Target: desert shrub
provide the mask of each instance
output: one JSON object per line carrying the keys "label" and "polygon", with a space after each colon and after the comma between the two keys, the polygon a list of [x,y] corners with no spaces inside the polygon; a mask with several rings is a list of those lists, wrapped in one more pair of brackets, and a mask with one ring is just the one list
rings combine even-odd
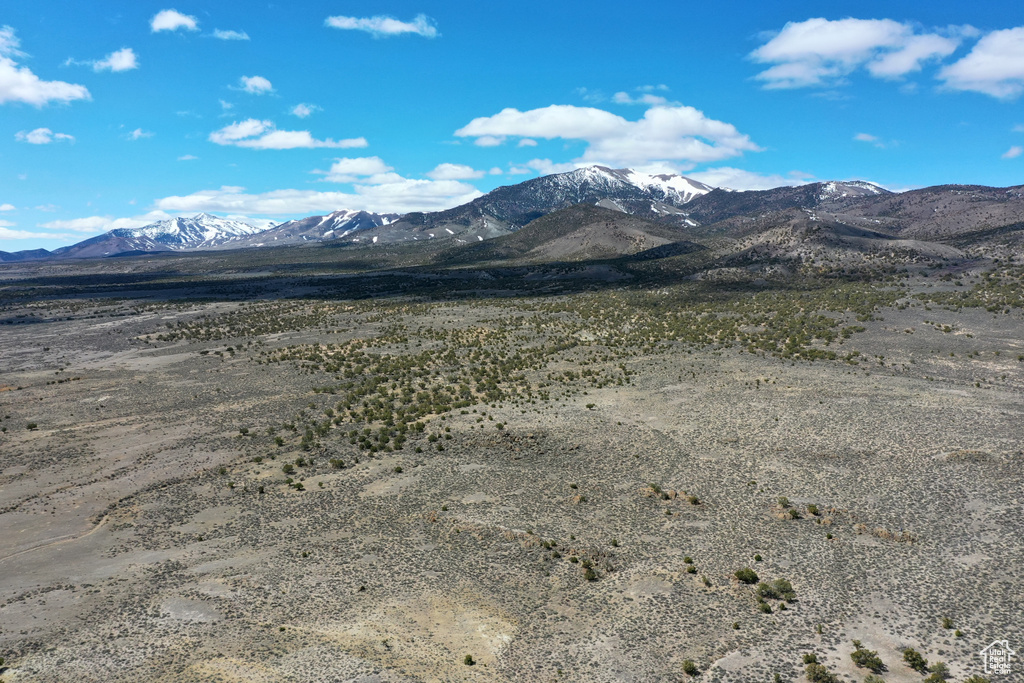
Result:
{"label": "desert shrub", "polygon": [[991,680],[985,677],[974,675],[965,680],[964,683],[991,683]]}
{"label": "desert shrub", "polygon": [[882,661],[878,656],[876,651],[873,651],[863,648],[860,641],[854,639],[853,644],[855,648],[850,657],[856,666],[869,669],[875,673],[879,673],[883,671],[885,667]]}
{"label": "desert shrub", "polygon": [[762,582],[757,585],[757,593],[759,597],[790,601],[794,599],[796,595],[791,583],[785,579],[780,578],[769,582]]}
{"label": "desert shrub", "polygon": [[810,683],[838,683],[837,677],[833,674],[824,666],[818,663],[811,663],[806,666],[805,671],[807,679]]}
{"label": "desert shrub", "polygon": [[813,504],[809,504],[807,507],[807,511],[810,515],[815,516],[819,515],[819,510],[817,506]]}
{"label": "desert shrub", "polygon": [[872,674],[868,674],[870,675],[866,676],[863,683],[886,683],[882,677]]}
{"label": "desert shrub", "polygon": [[466,654],[463,660],[463,663],[468,666],[472,666],[476,663],[471,654]]}
{"label": "desert shrub", "polygon": [[290,463],[285,463],[282,467],[282,472],[286,474],[292,474],[295,470],[294,466]]}
{"label": "desert shrub", "polygon": [[699,669],[695,663],[691,660],[687,659],[682,664],[683,672],[690,676],[695,676],[699,674]]}
{"label": "desert shrub", "polygon": [[943,662],[939,661],[929,666],[928,670],[931,674],[925,678],[925,683],[941,683],[951,677],[949,667]]}
{"label": "desert shrub", "polygon": [[907,648],[903,654],[903,660],[909,667],[923,674],[927,672],[927,660],[922,655],[912,648]]}
{"label": "desert shrub", "polygon": [[745,584],[756,584],[759,580],[758,574],[749,568],[744,568],[735,572],[735,577],[741,582]]}
{"label": "desert shrub", "polygon": [[790,503],[789,498],[785,496],[781,496],[777,499],[779,507],[786,508],[790,508]]}
{"label": "desert shrub", "polygon": [[954,624],[952,619],[948,617],[942,617],[942,625],[944,629],[952,629]]}
{"label": "desert shrub", "polygon": [[817,663],[817,658],[816,654],[812,653],[808,653],[803,655],[803,664]]}

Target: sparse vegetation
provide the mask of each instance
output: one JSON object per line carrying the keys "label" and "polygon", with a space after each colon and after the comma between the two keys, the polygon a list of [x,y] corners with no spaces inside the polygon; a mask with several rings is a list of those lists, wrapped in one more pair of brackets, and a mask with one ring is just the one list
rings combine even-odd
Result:
{"label": "sparse vegetation", "polygon": [[[2,630],[32,665],[51,669],[72,642],[85,670],[103,657],[122,666],[130,647],[146,653],[156,623],[177,671],[205,671],[212,652],[233,652],[241,672],[257,660],[268,676],[287,679],[321,614],[374,635],[352,647],[369,667],[384,669],[396,657],[435,662],[423,676],[451,677],[469,643],[449,643],[424,613],[477,624],[487,633],[510,633],[515,645],[473,671],[501,676],[558,661],[564,680],[584,680],[571,659],[590,623],[629,623],[615,634],[625,652],[659,643],[675,671],[645,661],[650,679],[679,674],[682,658],[753,646],[778,654],[850,626],[836,615],[872,609],[866,594],[850,589],[850,573],[870,571],[867,589],[899,606],[893,629],[905,642],[931,643],[938,623],[956,637],[953,620],[933,612],[969,613],[992,588],[973,576],[937,572],[961,546],[958,528],[940,509],[936,490],[970,498],[991,539],[984,555],[1006,581],[999,594],[1015,609],[1014,579],[996,548],[1019,531],[1014,521],[988,511],[1007,507],[1021,483],[993,439],[978,439],[962,414],[968,391],[972,418],[1009,442],[1019,436],[1011,417],[1021,378],[1016,349],[1021,278],[1016,265],[960,287],[927,264],[928,277],[892,271],[883,258],[863,268],[822,261],[724,261],[728,243],[714,236],[699,254],[595,265],[624,276],[609,283],[581,275],[590,265],[398,268],[361,274],[368,249],[306,248],[285,264],[266,253],[164,258],[159,268],[126,258],[123,284],[100,274],[63,297],[67,275],[40,273],[27,280],[5,280],[0,298],[5,326],[21,314],[50,319],[49,330],[84,330],[82,345],[136,364],[47,381],[19,371],[0,381],[6,414],[0,454],[5,491],[39,491],[11,499],[13,516],[62,531],[81,482],[95,481],[111,496],[88,514],[101,529],[84,544],[61,542],[5,566],[96,544],[115,576],[86,587],[73,576],[11,594]],[[45,646],[29,621],[26,635],[8,625],[27,613],[64,621]],[[247,655],[224,645],[277,626],[276,620],[297,624]],[[71,599],[96,631],[89,634],[55,610]],[[213,628],[176,617],[214,606],[222,612]],[[758,663],[758,676],[799,677],[775,659]],[[866,673],[882,661],[857,642],[851,658]],[[808,681],[836,680],[823,662],[805,662]],[[930,607],[913,602],[940,580],[946,584]],[[178,633],[202,632],[203,647],[181,648]],[[938,653],[957,668],[968,642]],[[387,246],[392,266],[412,252]],[[163,558],[127,570],[123,563],[139,557]],[[492,586],[503,587],[499,608],[487,602]],[[945,675],[922,659],[926,681]],[[680,605],[703,618],[674,620]],[[129,287],[152,298],[120,300]]]}
{"label": "sparse vegetation", "polygon": [[927,673],[928,666],[927,661],[919,652],[911,648],[906,648],[903,652],[903,660],[906,664],[906,665],[922,674]]}
{"label": "sparse vegetation", "polygon": [[851,654],[851,659],[857,667],[866,668],[877,674],[885,670],[885,667],[882,661],[878,656],[877,652],[864,648],[859,640],[853,640],[854,650]]}
{"label": "sparse vegetation", "polygon": [[756,572],[749,568],[743,568],[735,572],[736,579],[745,584],[755,584],[760,580]]}

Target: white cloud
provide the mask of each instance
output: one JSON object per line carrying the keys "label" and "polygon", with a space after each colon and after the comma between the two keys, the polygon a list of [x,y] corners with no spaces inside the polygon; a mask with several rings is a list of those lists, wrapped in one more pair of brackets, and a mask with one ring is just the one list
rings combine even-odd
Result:
{"label": "white cloud", "polygon": [[137,128],[127,134],[127,139],[134,141],[144,138],[152,137],[154,133],[149,131],[145,131],[141,128]]}
{"label": "white cloud", "polygon": [[966,56],[941,70],[939,77],[949,89],[979,92],[1002,99],[1013,99],[1024,93],[1024,26],[1010,29],[993,31],[980,39]]}
{"label": "white cloud", "polygon": [[38,128],[28,132],[22,131],[16,133],[15,138],[17,141],[40,145],[63,141],[74,142],[75,138],[71,135],[60,133],[54,133],[50,128]]}
{"label": "white cloud", "polygon": [[2,203],[4,204],[0,204],[0,211],[10,211],[17,210],[15,206],[9,203]]}
{"label": "white cloud", "polygon": [[493,147],[502,145],[505,141],[505,137],[503,136],[481,135],[475,139],[474,144],[481,147]]}
{"label": "white cloud", "polygon": [[324,180],[328,182],[349,183],[361,178],[387,173],[393,169],[377,156],[372,157],[340,158],[335,160],[330,169],[325,174]]}
{"label": "white cloud", "polygon": [[26,67],[19,66],[15,58],[25,56],[19,49],[20,43],[12,27],[3,25],[0,29],[0,104],[7,102],[21,102],[40,107],[51,102],[67,103],[75,100],[91,98],[89,91],[84,86],[60,81],[43,81]]}
{"label": "white cloud", "polygon": [[215,29],[212,35],[216,38],[222,40],[236,40],[247,41],[251,39],[246,32],[242,31],[227,30]]}
{"label": "white cloud", "polygon": [[547,175],[568,172],[587,164],[580,162],[556,163],[548,159],[533,159],[523,164],[525,171],[520,167],[509,172],[516,175],[521,171],[525,172],[534,171],[542,175]]}
{"label": "white cloud", "polygon": [[189,154],[185,154],[187,155],[180,156],[176,159],[179,161],[186,161],[197,160],[198,158],[199,157]]}
{"label": "white cloud", "polygon": [[0,56],[17,57],[22,57],[26,54],[20,51],[20,41],[17,37],[12,27],[6,25],[0,28]]}
{"label": "white cloud", "polygon": [[1024,124],[1017,124],[1019,125],[1015,125],[1012,129],[1012,132],[1023,133],[1024,133]]}
{"label": "white cloud", "polygon": [[537,141],[530,138],[521,138],[518,143],[518,147],[535,147],[538,145]]}
{"label": "white cloud", "polygon": [[312,104],[300,103],[293,107],[290,113],[299,118],[307,118],[317,111],[321,109],[319,106]]}
{"label": "white cloud", "polygon": [[585,87],[578,87],[573,91],[585,101],[592,104],[600,103],[607,99],[603,92],[596,90],[592,90]]}
{"label": "white cloud", "polygon": [[191,31],[198,31],[198,21],[196,17],[183,14],[173,9],[167,9],[159,12],[153,16],[150,23],[152,32],[169,31],[175,31],[181,28]]}
{"label": "white cloud", "polygon": [[922,63],[943,58],[952,54],[961,42],[959,38],[952,38],[934,34],[927,34],[914,36],[908,39],[900,49],[880,55],[872,61],[867,64],[868,71],[874,76],[882,78],[899,78],[909,73],[921,70]]}
{"label": "white cloud", "polygon": [[0,221],[0,239],[9,240],[32,239],[38,240],[41,239],[76,239],[77,237],[73,235],[36,232],[21,230],[13,230],[9,228],[15,224],[4,221]]}
{"label": "white cloud", "polygon": [[501,175],[505,172],[501,168],[496,166],[497,167],[492,167],[488,172],[489,175]]}
{"label": "white cloud", "polygon": [[369,145],[363,137],[336,141],[332,139],[320,140],[314,139],[309,131],[289,131],[277,130],[273,122],[266,120],[247,119],[227,126],[210,134],[208,140],[220,145],[230,145],[254,149],[336,148],[361,148]]}
{"label": "white cloud", "polygon": [[138,68],[138,64],[137,57],[131,48],[126,47],[107,55],[104,59],[93,62],[92,67],[96,72],[104,71],[121,72],[131,70]]}
{"label": "white cloud", "polygon": [[831,85],[860,67],[865,67],[872,76],[883,78],[898,78],[920,69],[924,62],[940,59],[952,54],[964,36],[974,32],[970,27],[955,27],[947,31],[948,35],[937,33],[916,34],[913,25],[888,19],[866,20],[849,18],[832,21],[822,18],[813,18],[802,22],[788,22],[780,32],[749,55],[757,62],[774,65],[756,76],[768,88],[791,88]]}
{"label": "white cloud", "polygon": [[656,107],[648,109],[639,121],[631,121],[601,109],[566,105],[553,105],[524,112],[509,108],[491,117],[479,117],[455,132],[456,136],[477,138],[477,145],[483,138],[500,140],[507,136],[585,141],[588,146],[576,164],[606,164],[612,166],[639,166],[659,162],[708,162],[741,155],[744,151],[760,151],[759,147],[732,125],[706,117],[701,111],[688,106]]}
{"label": "white cloud", "polygon": [[57,220],[39,224],[38,227],[51,229],[66,230],[79,233],[98,234],[115,229],[132,228],[140,227],[171,218],[171,215],[163,211],[155,210],[139,216],[117,218],[110,216],[94,216],[64,220]]}
{"label": "white cloud", "polygon": [[467,165],[448,163],[441,163],[434,169],[426,174],[430,178],[436,180],[467,180],[483,178],[486,174],[486,171],[477,170]]}
{"label": "white cloud", "polygon": [[273,92],[274,88],[269,80],[261,76],[242,76],[240,79],[240,89],[248,93],[260,95]]}
{"label": "white cloud", "polygon": [[808,175],[797,172],[793,172],[786,176],[775,174],[761,174],[731,167],[717,167],[698,172],[687,173],[688,177],[711,186],[740,190],[762,190],[785,186],[794,186],[806,184],[813,181]]}
{"label": "white cloud", "polygon": [[638,105],[655,106],[668,104],[668,100],[664,97],[648,92],[643,93],[638,97],[634,98],[626,92],[616,92],[612,98],[613,102],[619,104]]}
{"label": "white cloud", "polygon": [[880,148],[885,148],[885,143],[880,140],[877,136],[870,134],[861,132],[856,134],[853,138],[856,141],[868,143]]}
{"label": "white cloud", "polygon": [[1002,155],[1002,159],[1013,159],[1018,157],[1024,154],[1024,147],[1020,146],[1011,146],[1009,150]]}
{"label": "white cloud", "polygon": [[376,37],[381,37],[405,34],[414,34],[429,38],[436,38],[439,34],[432,20],[424,14],[419,14],[410,22],[405,22],[386,16],[376,16],[364,18],[341,16],[331,16],[326,19],[325,25],[329,27],[346,30],[358,30],[367,32]]}
{"label": "white cloud", "polygon": [[288,189],[251,194],[238,187],[224,187],[218,190],[201,191],[185,196],[172,196],[158,200],[156,204],[162,210],[187,212],[208,211],[230,212],[252,215],[310,215],[343,209],[406,213],[412,211],[425,211],[440,210],[463,204],[482,194],[472,186],[462,182],[407,179],[391,172],[374,178],[378,182],[356,184],[354,193],[328,192]]}

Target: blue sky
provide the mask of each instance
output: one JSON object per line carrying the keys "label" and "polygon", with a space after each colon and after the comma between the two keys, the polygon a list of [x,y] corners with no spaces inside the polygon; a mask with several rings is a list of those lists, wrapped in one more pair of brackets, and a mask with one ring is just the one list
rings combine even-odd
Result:
{"label": "blue sky", "polygon": [[260,2],[0,0],[0,250],[55,248],[118,227],[129,227],[199,211],[280,221],[344,208],[399,212],[448,208],[498,186],[591,163],[678,172],[717,186],[750,189],[826,179],[867,179],[897,190],[953,182],[1003,186],[1024,184],[1024,3],[859,2],[852,14],[819,2],[628,3],[600,1],[523,2],[433,1],[264,3]]}

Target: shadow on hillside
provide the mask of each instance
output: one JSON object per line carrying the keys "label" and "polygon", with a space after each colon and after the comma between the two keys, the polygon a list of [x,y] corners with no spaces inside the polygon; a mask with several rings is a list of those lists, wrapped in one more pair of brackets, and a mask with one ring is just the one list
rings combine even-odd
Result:
{"label": "shadow on hillside", "polygon": [[[282,252],[278,257],[316,256],[302,260],[271,259],[272,252],[232,252],[162,259],[147,257],[117,259],[117,267],[132,266],[139,272],[101,272],[109,261],[61,262],[61,268],[71,272],[9,280],[0,269],[0,303],[11,304],[50,300],[138,300],[159,302],[190,301],[268,301],[290,299],[351,300],[404,298],[413,300],[440,301],[551,297],[606,290],[654,290],[693,281],[694,274],[719,264],[704,250],[668,246],[615,259],[537,264],[425,265],[401,265],[405,253],[379,254],[364,250],[335,259],[322,257],[338,251],[306,250],[304,254]],[[767,282],[704,282],[701,296],[733,296],[769,290],[804,291],[825,284],[797,278]],[[863,276],[836,274],[830,283],[863,280]],[[76,267],[92,273],[73,272]]]}

